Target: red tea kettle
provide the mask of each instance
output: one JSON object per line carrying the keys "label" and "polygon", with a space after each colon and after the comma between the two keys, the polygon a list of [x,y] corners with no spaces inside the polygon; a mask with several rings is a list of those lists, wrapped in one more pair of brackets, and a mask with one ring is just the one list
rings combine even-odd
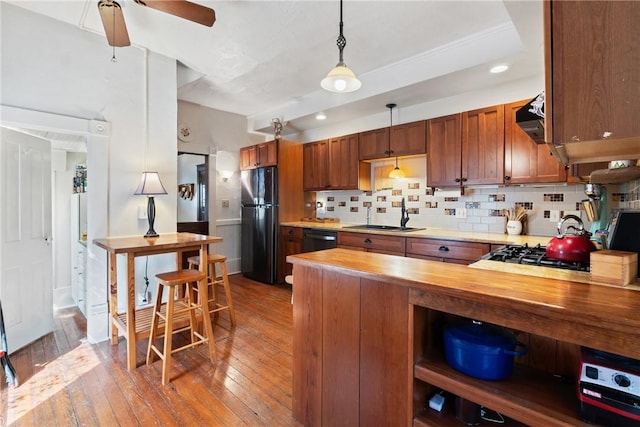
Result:
{"label": "red tea kettle", "polygon": [[[584,229],[584,225],[582,221],[578,216],[572,215],[565,215],[558,223],[558,235],[549,242],[546,247],[546,255],[550,258],[570,262],[590,262],[590,252],[595,251],[596,247],[589,238],[591,234]],[[578,228],[570,224],[563,233],[562,228],[563,224],[570,219],[574,220],[578,222]],[[569,230],[573,230],[572,234],[569,234]]]}

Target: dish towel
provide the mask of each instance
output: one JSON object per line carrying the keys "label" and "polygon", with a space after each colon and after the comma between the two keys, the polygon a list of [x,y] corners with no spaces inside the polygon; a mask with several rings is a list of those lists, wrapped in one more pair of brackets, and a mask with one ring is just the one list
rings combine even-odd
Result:
{"label": "dish towel", "polygon": [[18,387],[18,378],[16,372],[9,359],[7,342],[3,316],[2,311],[2,305],[0,300],[0,362],[2,366],[5,373],[6,380],[9,387]]}

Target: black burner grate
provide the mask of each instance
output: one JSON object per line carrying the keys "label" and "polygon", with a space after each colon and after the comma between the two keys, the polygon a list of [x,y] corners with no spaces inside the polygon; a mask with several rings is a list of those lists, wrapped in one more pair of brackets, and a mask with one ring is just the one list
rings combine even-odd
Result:
{"label": "black burner grate", "polygon": [[553,268],[557,268],[576,271],[589,272],[589,263],[581,262],[569,262],[550,258],[546,256],[546,247],[539,245],[530,247],[526,244],[524,245],[507,245],[504,247],[493,251],[483,257],[482,260],[488,260],[528,265],[534,265]]}

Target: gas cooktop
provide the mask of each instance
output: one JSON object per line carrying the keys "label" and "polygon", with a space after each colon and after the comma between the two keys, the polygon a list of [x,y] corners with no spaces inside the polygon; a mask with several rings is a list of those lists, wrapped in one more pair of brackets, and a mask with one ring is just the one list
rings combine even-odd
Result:
{"label": "gas cooktop", "polygon": [[[526,245],[507,245],[491,252],[469,266],[473,268],[512,273],[540,277],[585,283],[590,284],[595,283],[603,285],[603,283],[592,282],[589,271],[590,267],[589,263],[573,262],[568,262],[552,259],[546,256],[546,248],[541,245],[531,246]],[[635,284],[628,285],[624,289],[640,290],[640,280]]]}
{"label": "gas cooktop", "polygon": [[590,267],[589,263],[581,262],[570,262],[549,258],[546,254],[546,247],[539,245],[531,247],[526,244],[524,245],[507,245],[491,252],[480,259],[484,260],[497,261],[518,264],[531,265],[569,270],[575,271],[588,272]]}

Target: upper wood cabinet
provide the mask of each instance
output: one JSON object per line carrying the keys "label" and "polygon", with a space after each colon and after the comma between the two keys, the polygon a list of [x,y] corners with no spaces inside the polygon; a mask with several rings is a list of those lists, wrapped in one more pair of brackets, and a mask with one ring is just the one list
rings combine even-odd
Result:
{"label": "upper wood cabinet", "polygon": [[502,184],[504,179],[504,109],[503,105],[499,105],[434,119],[427,120],[427,186],[445,186],[489,184]]}
{"label": "upper wood cabinet", "polygon": [[277,165],[278,153],[278,145],[276,140],[247,147],[240,148],[240,169],[243,170],[252,169],[260,167],[275,166]]}
{"label": "upper wood cabinet", "polygon": [[427,185],[432,186],[453,186],[461,184],[461,136],[462,114],[460,113],[428,120],[426,124],[427,146]]}
{"label": "upper wood cabinet", "polygon": [[[360,133],[360,143],[359,156],[360,160],[370,160],[390,157],[414,155],[424,154],[426,151],[425,128],[425,120],[393,126],[391,130],[384,128]],[[391,137],[389,140],[389,133]]]}
{"label": "upper wood cabinet", "polygon": [[545,24],[545,98],[545,138],[562,161],[573,163],[603,161],[618,158],[637,158],[640,151],[640,121],[637,116],[640,109],[640,33],[637,26],[640,21],[640,2],[632,1],[543,1]]}
{"label": "upper wood cabinet", "polygon": [[329,145],[327,140],[322,140],[303,145],[303,185],[304,191],[319,191],[326,190],[329,182]]}
{"label": "upper wood cabinet", "polygon": [[359,133],[359,160],[369,160],[383,158],[389,156],[389,127]]}
{"label": "upper wood cabinet", "polygon": [[425,120],[393,126],[391,129],[391,156],[402,156],[424,154],[426,151]]}
{"label": "upper wood cabinet", "polygon": [[539,183],[564,182],[567,178],[567,172],[563,164],[557,161],[551,154],[547,144],[537,144],[516,124],[515,113],[529,101],[524,100],[505,105],[505,173],[504,182],[508,184]]}
{"label": "upper wood cabinet", "polygon": [[504,182],[504,105],[499,105],[466,112],[462,114],[462,175],[461,180],[464,185],[479,184],[500,184]]}
{"label": "upper wood cabinet", "polygon": [[371,164],[358,161],[358,134],[344,136],[303,145],[304,191],[341,190],[371,190]]}

